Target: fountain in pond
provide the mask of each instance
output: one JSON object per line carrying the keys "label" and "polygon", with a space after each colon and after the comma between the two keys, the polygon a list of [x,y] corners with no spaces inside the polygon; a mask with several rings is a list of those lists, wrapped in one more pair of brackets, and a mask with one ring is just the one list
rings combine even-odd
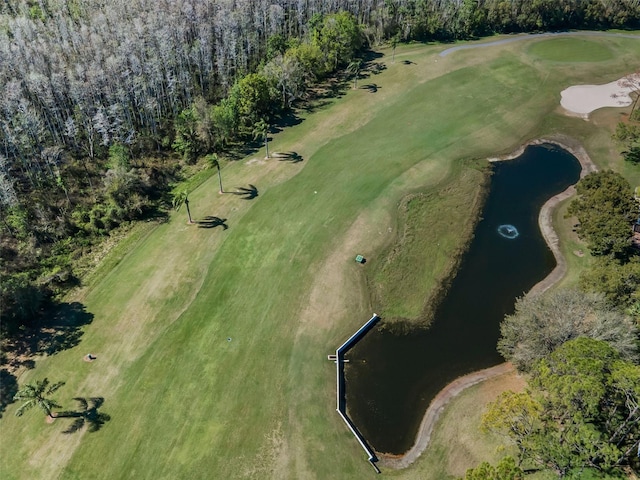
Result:
{"label": "fountain in pond", "polygon": [[499,234],[503,237],[507,239],[513,240],[519,236],[519,233],[516,227],[512,225],[508,224],[503,224],[505,225],[500,225],[497,230]]}

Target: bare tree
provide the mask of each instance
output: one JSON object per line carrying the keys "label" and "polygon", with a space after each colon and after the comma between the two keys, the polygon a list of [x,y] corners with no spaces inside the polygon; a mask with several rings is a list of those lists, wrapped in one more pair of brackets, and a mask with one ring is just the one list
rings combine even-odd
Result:
{"label": "bare tree", "polygon": [[611,307],[601,294],[579,292],[575,290],[560,290],[539,295],[529,295],[517,300],[514,314],[506,316],[501,325],[501,337],[498,343],[498,350],[506,360],[511,361],[520,371],[527,371],[538,361],[569,340],[580,337],[587,337],[608,342],[626,358],[636,359],[638,354],[637,335],[637,328],[630,318]]}
{"label": "bare tree", "polygon": [[618,81],[618,85],[626,89],[629,89],[631,94],[635,96],[630,114],[630,118],[633,118],[634,112],[638,105],[640,98],[640,69],[638,71],[632,74],[628,75],[624,77]]}

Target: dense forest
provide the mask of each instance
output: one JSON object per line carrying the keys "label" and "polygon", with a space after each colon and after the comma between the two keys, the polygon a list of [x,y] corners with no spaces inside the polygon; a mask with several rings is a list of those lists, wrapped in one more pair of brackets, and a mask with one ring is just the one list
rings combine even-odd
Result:
{"label": "dense forest", "polygon": [[640,4],[638,0],[288,0],[39,0],[8,0],[0,4],[0,255],[0,299],[3,334],[36,324],[47,301],[77,282],[77,260],[113,229],[137,219],[153,217],[170,205],[170,186],[181,178],[181,167],[214,152],[223,153],[253,140],[309,96],[310,87],[328,79],[357,59],[367,47],[384,42],[448,40],[506,32],[536,31],[575,28],[639,28]]}

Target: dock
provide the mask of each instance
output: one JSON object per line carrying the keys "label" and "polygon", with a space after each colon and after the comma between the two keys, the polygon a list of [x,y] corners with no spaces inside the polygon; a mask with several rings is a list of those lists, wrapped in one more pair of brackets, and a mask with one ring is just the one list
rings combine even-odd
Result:
{"label": "dock", "polygon": [[375,312],[372,317],[339,347],[336,350],[335,355],[328,355],[329,360],[335,361],[336,365],[337,379],[337,389],[336,410],[349,429],[353,434],[367,455],[369,461],[377,473],[381,473],[378,467],[375,463],[378,460],[374,452],[368,445],[366,441],[346,414],[346,403],[344,391],[344,363],[349,361],[344,359],[344,353],[358,341],[380,318]]}

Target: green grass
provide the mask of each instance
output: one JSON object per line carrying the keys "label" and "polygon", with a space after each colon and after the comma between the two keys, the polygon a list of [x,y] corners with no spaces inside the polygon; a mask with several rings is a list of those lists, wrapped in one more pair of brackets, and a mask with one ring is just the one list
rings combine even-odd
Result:
{"label": "green grass", "polygon": [[554,228],[562,240],[560,247],[563,254],[567,262],[568,268],[567,273],[560,283],[563,287],[577,288],[580,272],[592,263],[592,258],[586,245],[577,235],[574,230],[574,226],[577,222],[576,217],[567,217],[567,212],[571,199],[568,199],[558,205],[554,212],[553,219]]}
{"label": "green grass", "polygon": [[185,180],[174,186],[173,191],[178,192],[184,190],[190,193],[208,180],[213,175],[216,173],[216,169],[208,165],[206,161],[201,160],[198,164],[191,166],[187,169],[187,177]]}
{"label": "green grass", "polygon": [[[126,255],[139,242],[154,230],[157,225],[156,221],[141,222],[133,225],[127,225],[111,232],[109,239],[93,248],[98,251],[86,256],[90,258],[83,258],[82,261],[87,264],[80,268],[87,271],[82,277],[82,283],[84,288],[89,288],[112,270]],[[73,296],[78,293],[76,291],[70,295]]]}
{"label": "green grass", "polygon": [[450,176],[454,181],[444,182],[440,189],[427,193],[418,192],[409,195],[401,201],[398,215],[399,219],[396,238],[389,248],[381,253],[379,258],[374,258],[368,270],[373,278],[371,284],[374,289],[374,310],[389,322],[399,320],[422,323],[430,321],[430,309],[442,284],[456,266],[467,245],[475,224],[469,220],[469,212],[479,212],[484,191],[485,175],[481,170],[456,164]]}
{"label": "green grass", "polygon": [[[66,479],[161,478],[360,478],[373,473],[358,444],[335,413],[335,371],[325,357],[368,317],[372,312],[362,268],[352,260],[357,252],[374,261],[392,242],[400,200],[413,191],[436,198],[444,184],[466,174],[458,162],[513,151],[521,142],[552,131],[572,135],[579,140],[612,127],[608,124],[586,128],[583,119],[561,119],[555,114],[561,89],[574,82],[589,83],[622,74],[638,56],[638,41],[600,38],[592,41],[614,52],[614,59],[598,63],[581,62],[567,66],[533,61],[524,42],[438,58],[439,45],[398,48],[395,65],[385,59],[388,69],[370,79],[381,87],[375,95],[359,89],[304,117],[304,122],[275,136],[271,151],[297,151],[305,160],[298,164],[262,159],[264,152],[223,168],[225,191],[249,184],[258,186],[259,196],[250,202],[233,195],[219,195],[216,175],[189,194],[194,219],[212,215],[227,219],[228,230],[188,227],[183,210],[135,241],[127,254],[115,251],[110,270],[77,297],[95,317],[86,329],[80,345],[51,357],[37,359],[36,369],[20,373],[20,383],[43,377],[68,382],[55,397],[67,407],[74,396],[102,396],[110,420],[99,433],[60,434],[67,424],[62,418],[49,427],[37,413],[17,419],[12,405],[0,421],[0,471],[5,479],[58,478]],[[450,199],[443,195],[428,211],[439,225]],[[446,471],[447,453],[442,453],[436,466],[421,463],[416,471]],[[448,267],[444,261],[434,266],[433,279],[442,276]],[[98,355],[94,363],[81,362],[87,351]],[[603,150],[598,151],[602,164],[610,161]],[[441,236],[451,235],[443,223]],[[597,137],[609,143],[607,134]],[[405,58],[416,64],[402,65]]]}
{"label": "green grass", "polygon": [[614,52],[605,45],[597,41],[584,39],[584,38],[566,37],[541,41],[533,43],[528,50],[528,53],[541,59],[556,62],[598,62],[608,60],[614,58]]}

